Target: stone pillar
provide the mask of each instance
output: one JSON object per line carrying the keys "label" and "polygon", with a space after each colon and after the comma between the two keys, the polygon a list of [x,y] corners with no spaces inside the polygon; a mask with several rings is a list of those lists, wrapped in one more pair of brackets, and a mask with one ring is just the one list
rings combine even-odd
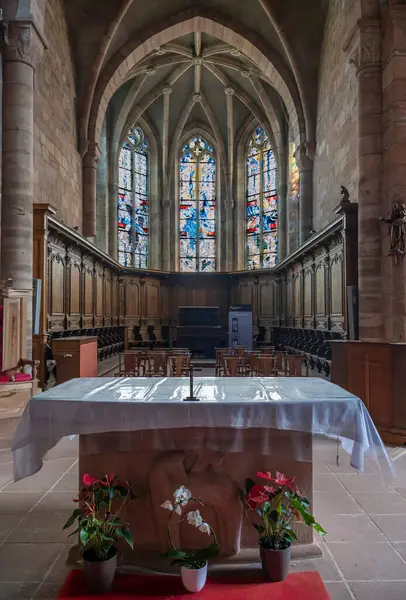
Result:
{"label": "stone pillar", "polygon": [[359,338],[364,341],[379,341],[384,340],[382,282],[381,278],[382,234],[379,219],[382,215],[381,196],[382,162],[382,76],[381,53],[381,36],[380,21],[376,19],[360,19],[359,24],[359,44],[350,61],[356,66],[358,85],[359,165],[358,200],[358,253],[359,275]]}
{"label": "stone pillar", "polygon": [[109,219],[108,235],[109,237],[109,254],[114,260],[118,260],[118,235],[117,222],[118,210],[117,206],[118,198],[118,183],[109,183],[108,188],[108,193],[109,197],[108,201]]}
{"label": "stone pillar", "polygon": [[162,249],[159,268],[169,271],[171,269],[170,254],[171,234],[170,217],[170,208],[171,204],[170,199],[169,182],[170,178],[169,175],[171,167],[169,164],[169,130],[170,108],[170,99],[172,91],[171,87],[167,86],[163,90],[162,134],[162,182],[161,193],[162,201],[161,205],[162,211],[162,227],[161,229]]}
{"label": "stone pillar", "polygon": [[[171,202],[170,198],[164,198],[162,201],[162,251],[161,266],[162,270],[166,271],[170,271],[174,266],[171,261],[171,237],[175,234],[171,228]],[[177,232],[175,235],[179,235]]]}
{"label": "stone pillar", "polygon": [[[32,23],[28,21],[16,22],[8,23],[4,36],[3,51],[4,64],[3,69],[3,138],[1,246],[2,265],[1,276],[2,280],[11,278],[15,289],[32,290],[33,264],[33,221],[34,143],[33,139],[34,131],[33,111],[34,107],[34,75],[37,62],[41,59],[43,48],[42,40]],[[28,302],[27,345],[30,357],[32,346],[32,305]]]}
{"label": "stone pillar", "polygon": [[278,263],[286,257],[286,217],[287,195],[287,189],[288,189],[286,184],[280,184],[278,191]]}
{"label": "stone pillar", "polygon": [[295,156],[300,175],[299,188],[299,246],[305,243],[310,236],[313,226],[313,161],[309,154],[309,150],[306,144],[302,144],[296,149]]}
{"label": "stone pillar", "polygon": [[[380,216],[389,216],[394,202],[406,204],[406,125],[405,121],[406,109],[406,5],[393,2],[384,13],[383,26],[383,45],[382,52],[383,71],[382,75],[383,89],[383,168],[382,205]],[[401,260],[397,266],[389,255],[389,238],[386,224],[380,227],[383,244],[382,281],[384,336],[386,341],[406,342],[406,260]]]}
{"label": "stone pillar", "polygon": [[83,235],[88,238],[95,238],[96,234],[96,199],[97,163],[99,155],[98,145],[94,142],[89,142],[87,148],[86,152],[83,158]]}
{"label": "stone pillar", "polygon": [[[235,229],[234,220],[234,207],[235,199],[233,186],[234,182],[234,143],[235,139],[234,130],[234,89],[230,87],[225,88],[227,112],[227,153],[228,157],[226,189],[228,197],[224,204],[226,213],[224,219],[226,234],[224,269],[230,271],[236,268],[234,264],[234,233]],[[221,270],[221,266],[218,264],[216,270]],[[218,248],[220,244],[218,240]]]}
{"label": "stone pillar", "polygon": [[105,120],[100,141],[100,150],[101,154],[100,159],[97,164],[96,173],[96,177],[97,181],[96,186],[97,200],[96,211],[97,215],[96,224],[96,244],[101,250],[107,253],[108,249],[109,214],[109,201],[108,178],[107,141],[106,132],[106,122]]}

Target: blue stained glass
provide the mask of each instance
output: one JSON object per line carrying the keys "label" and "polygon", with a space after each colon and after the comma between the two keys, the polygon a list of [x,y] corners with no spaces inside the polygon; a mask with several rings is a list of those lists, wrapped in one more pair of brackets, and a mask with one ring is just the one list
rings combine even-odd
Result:
{"label": "blue stained glass", "polygon": [[132,217],[131,212],[125,209],[124,210],[120,209],[119,208],[118,215],[118,229],[121,230],[126,231],[130,231],[132,227]]}
{"label": "blue stained glass", "polygon": [[215,215],[216,207],[215,202],[201,201],[200,204],[200,218],[203,219],[215,219]]}
{"label": "blue stained glass", "polygon": [[204,257],[199,259],[199,271],[204,272],[215,272],[215,259],[211,258],[206,258]]}
{"label": "blue stained glass", "polygon": [[180,271],[215,271],[216,239],[216,208],[215,197],[216,163],[213,149],[201,136],[196,136],[185,145],[180,160],[179,172],[180,178],[180,204],[179,208],[180,236]]}
{"label": "blue stained glass", "polygon": [[121,151],[120,153],[119,166],[124,168],[128,170],[131,170],[132,166],[132,154],[131,149],[128,148],[124,146]]}
{"label": "blue stained glass", "polygon": [[195,272],[197,269],[197,261],[195,257],[189,257],[181,256],[180,261],[180,270],[183,272]]}
{"label": "blue stained glass", "polygon": [[125,191],[123,191],[118,194],[118,206],[119,210],[124,210],[131,209],[132,203],[132,201],[131,194]]}
{"label": "blue stained glass", "polygon": [[277,243],[278,235],[278,200],[276,191],[277,187],[277,167],[275,157],[268,136],[262,128],[258,127],[253,133],[249,142],[246,157],[247,193],[246,216],[246,269],[270,268],[276,265],[278,247]]}
{"label": "blue stained glass", "polygon": [[148,142],[141,128],[133,127],[129,131],[120,153],[119,162],[119,185],[120,191],[118,195],[118,261],[125,266],[134,266],[138,268],[148,268],[149,205],[148,200]]}
{"label": "blue stained glass", "polygon": [[130,191],[132,190],[132,175],[131,170],[128,170],[123,168],[119,168],[119,188]]}

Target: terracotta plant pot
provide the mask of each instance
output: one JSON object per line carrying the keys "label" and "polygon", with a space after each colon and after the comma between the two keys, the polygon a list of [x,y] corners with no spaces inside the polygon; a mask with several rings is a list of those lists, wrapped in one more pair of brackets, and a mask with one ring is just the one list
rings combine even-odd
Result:
{"label": "terracotta plant pot", "polygon": [[107,592],[111,589],[115,576],[117,565],[117,549],[112,547],[110,558],[104,561],[100,561],[94,560],[91,550],[86,550],[83,555],[83,561],[85,578],[88,591],[94,594],[101,594]]}
{"label": "terracotta plant pot", "polygon": [[266,579],[273,582],[277,582],[285,580],[288,574],[291,556],[291,545],[285,549],[281,550],[268,549],[260,546],[260,553],[263,571]]}
{"label": "terracotta plant pot", "polygon": [[205,585],[207,577],[207,562],[205,566],[200,569],[190,569],[186,567],[181,566],[181,574],[182,582],[186,590],[190,592],[200,592]]}

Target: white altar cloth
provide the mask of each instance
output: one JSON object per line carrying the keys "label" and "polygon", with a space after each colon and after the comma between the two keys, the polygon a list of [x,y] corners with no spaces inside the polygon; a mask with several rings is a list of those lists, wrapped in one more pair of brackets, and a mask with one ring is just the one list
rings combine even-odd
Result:
{"label": "white altar cloth", "polygon": [[[224,378],[202,377],[195,379],[194,394],[201,402],[183,402],[189,394],[189,380],[185,378],[90,378],[74,379],[31,398],[19,422],[12,444],[15,482],[31,475],[42,468],[42,458],[62,437],[79,434],[151,430],[151,445],[158,430],[176,428],[230,428],[236,433],[233,445],[228,451],[240,451],[238,432],[247,428],[280,429],[339,437],[344,448],[351,455],[351,466],[363,472],[365,457],[376,462],[384,476],[392,475],[392,465],[381,439],[366,408],[361,400],[338,386],[319,378]],[[267,453],[266,440],[258,439],[258,449]],[[308,460],[297,455],[295,460]]]}

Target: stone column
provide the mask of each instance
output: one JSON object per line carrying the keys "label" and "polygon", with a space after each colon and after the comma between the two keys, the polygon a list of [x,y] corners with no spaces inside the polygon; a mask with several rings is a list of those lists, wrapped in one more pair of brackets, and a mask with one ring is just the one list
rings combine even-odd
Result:
{"label": "stone column", "polygon": [[103,127],[100,144],[101,157],[97,164],[96,173],[96,185],[97,201],[96,210],[97,214],[96,225],[96,244],[101,250],[107,253],[108,251],[109,225],[109,200],[108,177],[107,137],[106,136],[106,121]]}
{"label": "stone column", "polygon": [[[225,224],[226,238],[224,268],[227,272],[236,268],[234,261],[234,229],[235,231],[234,219],[234,178],[234,100],[233,102],[234,90],[230,87],[225,88],[227,112],[227,152],[228,156],[227,175],[227,193],[228,197],[224,204],[225,211],[224,222]],[[217,264],[217,270],[221,270],[221,266]],[[220,239],[217,243],[220,247]]]}
{"label": "stone column", "polygon": [[109,254],[114,260],[118,260],[118,237],[117,222],[118,210],[117,206],[118,198],[118,183],[109,183],[108,190],[109,200],[108,198],[109,221],[108,233],[109,249]]}
{"label": "stone column", "polygon": [[171,206],[169,186],[169,175],[171,167],[168,163],[169,153],[169,127],[170,105],[170,97],[172,90],[169,86],[163,89],[163,103],[162,124],[163,128],[162,139],[162,177],[161,194],[162,200],[161,204],[162,214],[161,228],[162,250],[160,260],[160,268],[169,271],[171,267],[170,253],[171,235],[172,234],[170,222],[170,210]]}
{"label": "stone column", "polygon": [[380,21],[376,19],[360,19],[359,24],[359,45],[350,60],[356,68],[358,84],[359,163],[358,202],[358,254],[359,276],[359,338],[364,341],[379,341],[384,340],[382,283],[381,276],[382,236],[379,218],[382,214],[381,197],[382,157],[382,76],[381,53],[381,36]]}
{"label": "stone column", "polygon": [[95,238],[96,234],[96,199],[97,163],[99,155],[98,146],[96,142],[88,142],[87,150],[83,158],[83,235],[88,238]]}
{"label": "stone column", "polygon": [[[14,288],[19,289],[32,290],[33,264],[33,219],[34,143],[33,139],[34,123],[33,119],[34,97],[34,76],[36,64],[41,58],[44,45],[34,25],[30,21],[15,22],[8,23],[4,34],[3,53],[4,62],[3,71],[3,129],[2,184],[1,261],[2,268],[1,273],[2,280],[12,278]],[[30,302],[29,309],[27,336],[28,353],[31,357],[32,339],[32,308]]]}
{"label": "stone column", "polygon": [[313,166],[313,162],[308,148],[306,144],[302,144],[296,149],[295,156],[300,173],[299,190],[299,246],[305,243],[310,236],[313,226]]}
{"label": "stone column", "polygon": [[[383,170],[382,205],[380,216],[389,216],[394,202],[406,204],[406,126],[405,122],[406,108],[406,5],[393,2],[384,14],[383,25],[383,71],[382,75],[383,89]],[[384,331],[385,341],[406,342],[406,263],[405,258],[396,265],[391,257],[387,257],[389,249],[389,238],[386,224],[380,227],[383,244],[382,271],[382,283]]]}
{"label": "stone column", "polygon": [[278,189],[278,261],[283,260],[286,256],[286,217],[287,195],[287,190],[288,188],[286,184],[281,184]]}

